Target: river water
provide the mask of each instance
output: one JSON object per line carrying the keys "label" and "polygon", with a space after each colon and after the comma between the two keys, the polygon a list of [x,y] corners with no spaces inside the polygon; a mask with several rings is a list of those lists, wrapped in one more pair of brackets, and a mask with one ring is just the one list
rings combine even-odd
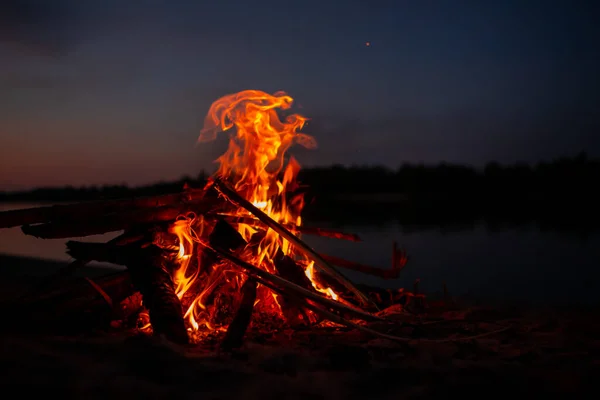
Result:
{"label": "river water", "polygon": [[[390,268],[393,241],[406,250],[410,260],[398,280],[386,281],[356,273],[342,271],[354,281],[371,284],[381,287],[411,287],[416,279],[420,279],[420,288],[425,292],[439,292],[445,282],[451,295],[469,296],[475,299],[513,301],[543,304],[585,304],[594,305],[600,303],[600,235],[590,236],[584,239],[557,232],[538,230],[534,225],[497,232],[489,231],[483,224],[467,229],[451,232],[434,229],[409,232],[398,224],[391,223],[381,225],[341,226],[342,230],[359,234],[363,242],[356,243],[304,235],[303,239],[320,252],[383,268]],[[64,251],[66,239],[46,240],[38,239],[24,235],[19,228],[0,230],[0,253],[62,261],[71,261]],[[120,233],[119,232],[81,239],[87,241],[106,242]],[[31,207],[37,204],[0,204],[0,210]]]}

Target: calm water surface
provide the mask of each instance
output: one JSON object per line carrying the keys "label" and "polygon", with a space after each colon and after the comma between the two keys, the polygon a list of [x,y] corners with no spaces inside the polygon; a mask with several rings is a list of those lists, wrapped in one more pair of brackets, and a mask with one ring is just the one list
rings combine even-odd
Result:
{"label": "calm water surface", "polygon": [[[451,294],[472,296],[483,299],[522,301],[534,303],[569,303],[600,304],[600,235],[591,236],[584,240],[556,232],[541,232],[533,226],[499,232],[490,232],[482,225],[472,229],[454,232],[442,232],[434,230],[405,233],[400,225],[392,224],[375,226],[343,226],[343,230],[359,234],[364,241],[356,243],[316,237],[304,236],[305,240],[320,252],[387,269],[391,266],[392,244],[394,240],[409,253],[409,262],[399,280],[386,281],[356,273],[344,272],[352,280],[382,287],[411,287],[415,279],[421,279],[421,288],[426,292],[440,291],[445,281]],[[73,261],[64,253],[66,239],[46,240],[38,239],[24,235],[19,228],[0,230],[0,253],[67,261]],[[114,233],[87,237],[81,240],[103,242],[108,241],[120,233]],[[34,204],[0,204],[0,210],[30,207]]]}

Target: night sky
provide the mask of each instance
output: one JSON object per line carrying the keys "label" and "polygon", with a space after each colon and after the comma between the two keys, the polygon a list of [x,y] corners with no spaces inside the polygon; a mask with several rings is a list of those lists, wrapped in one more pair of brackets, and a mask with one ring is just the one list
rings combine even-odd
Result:
{"label": "night sky", "polygon": [[228,1],[156,0],[3,0],[0,10],[0,190],[42,186],[118,183],[139,184],[172,179],[212,168],[225,143],[195,144],[210,103],[225,94],[246,89],[283,90],[295,98],[299,112],[312,119],[305,131],[314,135],[319,145],[317,150],[296,152],[303,165],[352,164],[383,164],[395,168],[403,162],[456,162],[483,165],[486,161],[536,161],[584,151],[600,156],[600,13],[595,1],[499,0],[495,1],[371,0]]}

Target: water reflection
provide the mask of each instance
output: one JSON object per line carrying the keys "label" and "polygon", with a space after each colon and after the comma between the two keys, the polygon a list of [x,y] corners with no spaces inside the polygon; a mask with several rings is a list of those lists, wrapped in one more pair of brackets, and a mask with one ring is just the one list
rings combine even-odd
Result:
{"label": "water reflection", "polygon": [[531,225],[525,228],[490,232],[483,223],[470,230],[461,230],[452,232],[431,229],[407,233],[400,225],[391,224],[372,228],[347,226],[345,230],[358,232],[363,239],[363,243],[351,244],[324,238],[305,237],[308,242],[322,251],[357,261],[383,267],[391,267],[392,240],[396,240],[409,253],[409,262],[399,280],[387,281],[354,273],[346,274],[351,278],[370,284],[383,287],[411,287],[415,279],[420,279],[423,290],[430,292],[440,291],[445,281],[451,293],[458,295],[470,295],[476,298],[506,299],[539,303],[573,302],[580,303],[595,303],[600,301],[600,291],[598,266],[600,259],[600,238],[595,236],[583,241],[576,237],[563,235],[557,232],[541,232]]}

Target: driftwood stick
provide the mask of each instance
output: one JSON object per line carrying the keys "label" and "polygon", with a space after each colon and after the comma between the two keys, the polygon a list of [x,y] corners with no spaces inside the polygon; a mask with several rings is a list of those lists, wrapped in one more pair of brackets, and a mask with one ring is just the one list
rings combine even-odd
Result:
{"label": "driftwood stick", "polygon": [[21,228],[24,234],[39,238],[46,239],[81,237],[129,229],[140,224],[155,223],[175,220],[180,215],[192,211],[192,207],[183,205],[181,206],[170,206],[155,208],[135,210],[123,213],[108,215],[95,215],[90,220],[82,219],[78,221],[44,223],[35,225],[25,225]]}
{"label": "driftwood stick", "polygon": [[300,226],[295,227],[300,233],[309,235],[318,236],[350,241],[354,242],[358,242],[362,241],[359,235],[352,233],[342,232],[330,229],[314,227]]}
{"label": "driftwood stick", "polygon": [[90,278],[86,277],[84,279],[102,296],[109,306],[112,309],[114,305],[113,302],[112,298],[103,290],[101,286],[100,286]]}
{"label": "driftwood stick", "polygon": [[[357,234],[352,233],[348,233],[330,229],[314,227],[301,226],[289,224],[280,224],[291,231],[296,231],[303,234],[346,240],[360,243],[361,239]],[[224,217],[227,222],[234,223],[241,223],[251,225],[256,225],[261,221],[255,218],[220,214],[220,216]]]}
{"label": "driftwood stick", "polygon": [[90,215],[101,215],[124,212],[142,208],[157,208],[167,206],[177,206],[183,204],[190,204],[210,206],[215,204],[216,199],[204,197],[205,193],[204,189],[188,189],[178,193],[155,196],[101,201],[86,202],[64,205],[57,205],[0,212],[0,228],[8,228],[17,226],[42,223],[52,221],[67,221],[76,222],[82,219],[88,219]]}
{"label": "driftwood stick", "polygon": [[405,264],[401,263],[396,264],[397,266],[391,269],[384,269],[363,264],[358,263],[341,258],[324,254],[320,254],[322,258],[331,264],[340,267],[379,277],[383,279],[394,279],[398,278],[401,271]]}
{"label": "driftwood stick", "polygon": [[353,307],[347,306],[339,302],[327,298],[309,290],[303,288],[298,285],[280,277],[263,270],[238,258],[232,254],[219,248],[214,248],[202,241],[197,241],[205,248],[213,252],[220,257],[242,268],[248,274],[254,278],[260,278],[263,280],[268,281],[283,288],[283,290],[296,293],[300,296],[307,298],[326,307],[351,315],[356,318],[368,321],[381,320],[381,318]]}
{"label": "driftwood stick", "polygon": [[261,221],[291,243],[299,250],[314,260],[316,265],[323,273],[327,274],[335,279],[358,298],[362,304],[377,308],[377,306],[365,295],[359,290],[345,277],[331,266],[315,251],[284,227],[238,194],[219,179],[214,179],[213,184],[216,190],[234,204],[249,211]]}

